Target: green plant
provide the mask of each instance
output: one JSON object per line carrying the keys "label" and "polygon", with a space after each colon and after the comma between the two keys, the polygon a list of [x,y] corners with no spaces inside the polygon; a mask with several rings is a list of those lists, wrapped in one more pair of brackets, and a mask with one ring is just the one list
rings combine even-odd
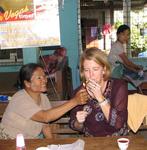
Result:
{"label": "green plant", "polygon": [[133,26],[131,30],[131,50],[136,51],[138,53],[145,51],[147,46],[147,37],[143,36],[140,35],[140,28],[139,30],[137,26]]}

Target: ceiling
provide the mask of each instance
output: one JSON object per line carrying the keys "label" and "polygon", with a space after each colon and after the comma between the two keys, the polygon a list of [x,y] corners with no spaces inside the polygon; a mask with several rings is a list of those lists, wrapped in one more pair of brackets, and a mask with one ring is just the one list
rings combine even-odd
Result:
{"label": "ceiling", "polygon": [[[117,9],[115,10],[122,9],[123,7],[123,0],[80,0],[81,10],[88,9],[107,9],[113,7],[113,9]],[[144,7],[146,4],[147,6],[147,0],[131,0],[131,9],[140,9]]]}

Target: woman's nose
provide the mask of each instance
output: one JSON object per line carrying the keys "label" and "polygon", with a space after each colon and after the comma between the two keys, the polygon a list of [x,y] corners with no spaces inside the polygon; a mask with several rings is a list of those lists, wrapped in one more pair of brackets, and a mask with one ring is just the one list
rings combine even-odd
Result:
{"label": "woman's nose", "polygon": [[89,77],[92,78],[93,76],[93,71],[89,71]]}

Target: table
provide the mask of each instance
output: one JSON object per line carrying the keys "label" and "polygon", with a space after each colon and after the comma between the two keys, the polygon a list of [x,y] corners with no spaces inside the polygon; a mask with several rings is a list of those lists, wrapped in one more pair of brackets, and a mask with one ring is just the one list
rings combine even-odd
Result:
{"label": "table", "polygon": [[[118,147],[117,142],[116,142],[119,137],[83,137],[85,138],[80,138],[83,139],[85,142],[85,149],[83,150],[118,150]],[[68,144],[76,141],[78,139],[76,138],[66,138],[64,139],[51,139],[53,140],[45,139],[26,139],[25,141],[27,150],[35,150],[37,147],[46,146],[50,144]],[[147,149],[147,141],[141,136],[127,136],[128,139],[129,137],[130,142],[128,150],[143,150]],[[0,140],[0,150],[15,150],[15,140]]]}

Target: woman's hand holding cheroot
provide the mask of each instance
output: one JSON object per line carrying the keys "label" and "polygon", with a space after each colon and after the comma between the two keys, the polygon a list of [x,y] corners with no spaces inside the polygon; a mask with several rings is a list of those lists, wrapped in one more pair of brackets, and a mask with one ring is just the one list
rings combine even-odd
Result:
{"label": "woman's hand holding cheroot", "polygon": [[87,91],[89,95],[93,98],[98,99],[103,99],[103,96],[101,86],[95,81],[90,79],[87,83],[86,86]]}

